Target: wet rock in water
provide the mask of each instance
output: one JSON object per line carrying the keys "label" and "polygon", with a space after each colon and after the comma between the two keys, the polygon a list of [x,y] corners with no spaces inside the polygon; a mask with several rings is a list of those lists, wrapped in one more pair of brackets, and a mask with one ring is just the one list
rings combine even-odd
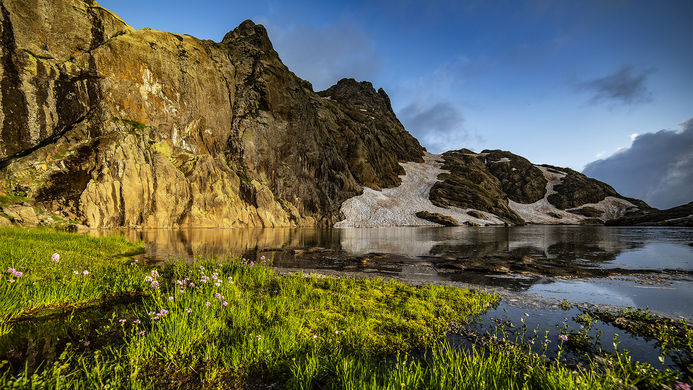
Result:
{"label": "wet rock in water", "polygon": [[448,216],[438,213],[433,213],[426,211],[421,211],[416,213],[416,216],[423,219],[445,226],[459,226],[458,221],[452,217]]}
{"label": "wet rock in water", "polygon": [[465,220],[464,225],[469,226],[482,226],[482,225],[473,221],[466,221]]}

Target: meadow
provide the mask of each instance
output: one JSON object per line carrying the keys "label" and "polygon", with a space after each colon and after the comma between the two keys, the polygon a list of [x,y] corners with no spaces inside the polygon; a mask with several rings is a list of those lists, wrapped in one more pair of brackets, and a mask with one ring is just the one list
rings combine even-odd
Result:
{"label": "meadow", "polygon": [[[415,287],[394,281],[299,274],[277,275],[266,259],[206,258],[191,264],[173,261],[151,267],[134,258],[143,252],[143,244],[130,242],[119,236],[97,238],[40,228],[0,228],[0,269],[4,272],[0,286],[0,388],[279,388],[300,389],[323,388],[356,389],[536,389],[689,388],[690,370],[663,369],[634,361],[625,350],[605,354],[592,351],[576,364],[560,354],[550,356],[533,345],[552,342],[540,337],[510,340],[487,335],[485,343],[451,344],[446,336],[499,303],[500,297],[492,292],[429,285]],[[676,331],[658,334],[667,349],[667,336],[690,346],[692,338],[689,325],[675,324]],[[580,334],[567,332],[554,342],[567,349],[580,341]],[[651,321],[647,314],[629,312],[634,320]]]}

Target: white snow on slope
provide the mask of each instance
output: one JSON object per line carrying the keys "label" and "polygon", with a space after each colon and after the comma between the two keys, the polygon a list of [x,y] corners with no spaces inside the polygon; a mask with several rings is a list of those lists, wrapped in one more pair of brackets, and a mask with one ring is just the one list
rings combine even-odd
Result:
{"label": "white snow on slope", "polygon": [[423,211],[441,214],[452,217],[462,224],[467,221],[482,225],[495,224],[503,224],[502,220],[490,213],[479,211],[487,219],[481,219],[470,216],[465,212],[473,209],[462,209],[454,207],[444,208],[433,205],[429,198],[429,191],[437,181],[437,175],[448,172],[440,168],[442,164],[440,155],[425,153],[423,163],[408,162],[399,164],[405,169],[405,175],[400,175],[402,182],[398,187],[378,191],[365,187],[363,194],[346,200],[341,207],[341,212],[345,215],[346,219],[333,225],[338,228],[353,227],[413,226],[439,226],[438,224],[416,217],[416,212]]}
{"label": "white snow on slope", "polygon": [[[566,174],[559,171],[550,170],[546,167],[535,165],[541,171],[548,182],[546,186],[546,192],[543,198],[531,204],[525,204],[519,203],[509,200],[509,207],[524,219],[527,223],[542,224],[579,224],[589,218],[584,216],[571,213],[566,210],[560,210],[548,201],[548,196],[557,193],[554,189],[554,185],[559,185],[562,181]],[[607,197],[598,203],[586,204],[570,210],[575,210],[585,207],[591,207],[602,211],[601,219],[605,220],[619,217],[625,213],[626,209],[637,206],[623,199],[612,197]]]}

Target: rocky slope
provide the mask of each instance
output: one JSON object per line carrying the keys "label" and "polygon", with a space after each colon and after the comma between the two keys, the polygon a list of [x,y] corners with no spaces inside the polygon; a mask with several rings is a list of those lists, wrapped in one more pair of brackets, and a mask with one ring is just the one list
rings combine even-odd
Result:
{"label": "rocky slope", "polygon": [[1,0],[1,79],[0,194],[4,215],[16,222],[37,223],[71,221],[93,227],[138,226],[263,226],[328,225],[338,220],[341,201],[360,193],[363,186],[377,189],[399,185],[400,161],[420,161],[424,150],[396,119],[385,91],[375,91],[370,83],[343,80],[318,96],[309,83],[296,77],[282,63],[262,27],[247,20],[217,43],[182,35],[146,29],[136,31],[112,13],[90,0]]}
{"label": "rocky slope", "polygon": [[537,165],[507,151],[491,150],[476,153],[463,149],[438,156],[427,154],[396,118],[386,92],[367,83],[345,78],[327,90],[316,93],[282,63],[263,27],[247,20],[218,42],[149,29],[135,30],[117,16],[91,0],[0,0],[0,226],[12,223],[66,225],[74,224],[97,228],[146,226],[151,227],[200,226],[348,226],[558,223],[599,223],[648,206],[638,201],[621,197],[609,186],[567,169]]}
{"label": "rocky slope", "polygon": [[652,209],[643,209],[627,213],[619,218],[607,221],[606,225],[623,226],[678,226],[693,227],[693,201],[687,204],[664,210]]}
{"label": "rocky slope", "polygon": [[623,215],[628,212],[646,212],[651,209],[642,201],[622,197],[608,185],[566,168],[536,165],[521,157],[506,151],[490,150],[474,153],[467,148],[438,155],[426,154],[423,163],[403,163],[406,172],[400,186],[379,191],[367,189],[362,194],[343,202],[342,209],[345,219],[337,223],[338,227],[454,225],[513,225],[529,223],[540,224],[600,224]]}

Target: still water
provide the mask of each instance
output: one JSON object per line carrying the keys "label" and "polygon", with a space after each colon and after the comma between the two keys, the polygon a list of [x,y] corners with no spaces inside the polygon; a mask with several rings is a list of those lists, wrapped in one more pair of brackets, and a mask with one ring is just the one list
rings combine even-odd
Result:
{"label": "still water", "polygon": [[[349,229],[228,229],[130,230],[122,233],[128,238],[145,241],[146,258],[151,261],[193,261],[196,257],[223,256],[244,257],[252,260],[264,256],[271,260],[274,267],[286,271],[296,270],[383,276],[414,282],[430,282],[473,285],[547,299],[648,308],[666,314],[693,318],[693,228],[574,226],[532,226],[512,227],[412,227]],[[467,259],[482,259],[527,256],[567,270],[559,277],[529,272],[492,273],[481,270],[462,270],[449,266]],[[572,269],[578,270],[615,272],[611,275],[571,277]],[[305,256],[306,250],[314,255]]]}

